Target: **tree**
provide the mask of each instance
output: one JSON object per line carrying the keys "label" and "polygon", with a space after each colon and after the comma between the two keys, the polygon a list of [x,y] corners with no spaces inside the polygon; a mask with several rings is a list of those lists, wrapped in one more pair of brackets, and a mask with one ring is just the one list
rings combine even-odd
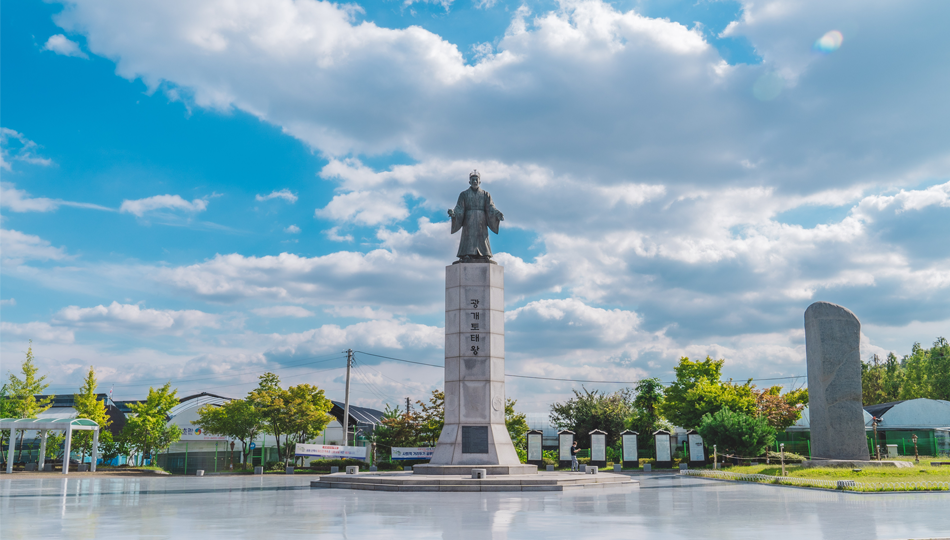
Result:
{"label": "tree", "polygon": [[775,440],[775,429],[769,425],[766,419],[761,417],[757,418],[740,412],[734,412],[727,407],[712,414],[707,413],[703,416],[697,430],[707,445],[715,445],[727,452],[741,456],[752,457],[761,455]]}
{"label": "tree", "polygon": [[873,356],[870,362],[862,364],[862,397],[864,405],[919,398],[950,400],[950,345],[944,337],[937,337],[931,349],[925,349],[918,343],[914,343],[910,354],[899,360],[893,353],[889,353],[886,360],[881,361],[877,354]]}
{"label": "tree", "polygon": [[760,391],[752,389],[755,397],[758,416],[764,418],[768,424],[777,430],[784,430],[794,424],[801,416],[801,412],[807,402],[807,388],[781,395],[782,386],[774,386]]}
{"label": "tree", "polygon": [[[49,384],[44,383],[46,376],[37,377],[38,368],[34,364],[34,356],[30,345],[26,354],[26,358],[21,366],[23,380],[10,372],[7,387],[10,402],[7,406],[11,418],[29,418],[34,419],[51,407],[53,396],[49,396],[37,402],[36,395],[42,394]],[[25,431],[20,431],[20,447],[17,460],[22,456],[22,442]]]}
{"label": "tree", "polygon": [[381,447],[390,449],[394,447],[414,447],[418,445],[420,429],[420,417],[411,411],[405,412],[397,407],[391,407],[387,404],[381,423],[376,429],[376,436],[377,444]]}
{"label": "tree", "polygon": [[[286,389],[280,387],[279,376],[269,372],[260,377],[259,387],[248,395],[248,401],[259,410],[265,431],[275,437],[278,451],[278,460],[287,463],[293,445],[311,438],[324,429],[332,419],[328,413],[332,408],[332,404],[324,395],[324,391],[306,383]],[[281,437],[285,437],[284,444],[281,443]]]}
{"label": "tree", "polygon": [[527,451],[526,440],[526,435],[530,428],[528,424],[524,413],[517,413],[515,409],[516,400],[508,398],[506,401],[505,411],[506,427],[515,448],[522,451]]}
{"label": "tree", "polygon": [[242,444],[242,466],[246,468],[247,461],[248,445],[259,433],[263,427],[263,422],[260,412],[253,404],[246,400],[232,400],[222,405],[205,404],[197,412],[199,418],[191,423],[207,432],[239,440]]}
{"label": "tree", "polygon": [[661,414],[675,425],[687,429],[697,428],[703,416],[708,413],[714,413],[725,407],[737,412],[752,415],[756,413],[756,404],[750,381],[742,385],[721,381],[721,372],[724,360],[714,360],[707,356],[705,360],[694,362],[683,356],[675,368],[676,380],[664,393],[664,399],[659,408]]}
{"label": "tree", "polygon": [[170,390],[170,381],[157,390],[150,387],[146,401],[129,404],[131,413],[121,435],[128,444],[130,448],[136,450],[145,456],[149,456],[166,449],[173,443],[179,440],[181,436],[181,429],[177,426],[168,424],[168,412],[179,403],[177,396],[177,390]]}
{"label": "tree", "polygon": [[445,395],[443,390],[437,389],[433,391],[427,404],[421,401],[415,402],[421,407],[421,413],[419,416],[419,426],[418,437],[420,443],[429,446],[435,446],[442,431],[444,424],[444,405]]}
{"label": "tree", "polygon": [[288,387],[285,393],[285,410],[288,418],[287,427],[287,451],[283,459],[285,466],[294,450],[297,443],[302,443],[315,437],[324,430],[333,419],[329,412],[333,406],[331,401],[325,397],[324,391],[312,385],[305,384]]}
{"label": "tree", "polygon": [[559,429],[568,429],[575,432],[576,439],[581,447],[589,447],[590,438],[589,432],[595,429],[599,429],[607,433],[607,446],[614,445],[619,439],[619,435],[625,428],[626,420],[630,417],[632,408],[630,389],[622,389],[610,394],[599,391],[589,391],[585,389],[581,392],[573,390],[575,396],[564,403],[554,403],[551,407],[550,419],[552,424]]}
{"label": "tree", "polygon": [[[79,394],[74,394],[74,407],[79,418],[85,418],[95,421],[100,427],[100,436],[105,433],[106,428],[112,423],[108,415],[105,402],[98,400],[95,392],[97,385],[94,369],[91,365]],[[81,453],[81,461],[84,461],[86,453],[92,451],[93,435],[90,431],[80,431],[74,435],[75,446]]]}
{"label": "tree", "polygon": [[634,387],[635,396],[632,402],[632,411],[626,422],[626,427],[638,432],[641,436],[637,438],[639,447],[645,448],[649,446],[650,435],[657,430],[670,427],[660,414],[659,410],[664,398],[662,383],[658,378],[642,379]]}

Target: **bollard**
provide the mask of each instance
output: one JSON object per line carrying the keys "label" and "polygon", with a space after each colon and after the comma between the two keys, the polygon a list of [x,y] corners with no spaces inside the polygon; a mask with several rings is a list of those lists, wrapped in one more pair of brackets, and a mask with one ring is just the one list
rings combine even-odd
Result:
{"label": "bollard", "polygon": [[404,471],[412,471],[412,467],[410,466],[404,466]]}
{"label": "bollard", "polygon": [[580,464],[579,467],[579,471],[582,473],[586,474],[588,469],[588,465],[584,464]]}
{"label": "bollard", "polygon": [[588,474],[594,474],[594,475],[598,474],[599,467],[597,466],[587,466],[585,472]]}
{"label": "bollard", "polygon": [[43,472],[53,472],[53,464],[52,462],[48,462],[44,464]]}
{"label": "bollard", "polygon": [[679,465],[679,469],[682,470],[687,470],[688,468],[688,464],[686,463],[680,463]]}
{"label": "bollard", "polygon": [[555,468],[554,465],[547,465],[546,467],[546,471],[549,472],[554,472]]}
{"label": "bollard", "polygon": [[472,469],[471,471],[471,475],[472,479],[485,479],[487,475],[487,469]]}
{"label": "bollard", "polygon": [[339,472],[339,467],[337,466],[331,466],[330,468],[330,472],[331,474],[335,474]]}
{"label": "bollard", "polygon": [[257,466],[255,467],[254,468],[254,475],[263,475],[263,466]]}
{"label": "bollard", "polygon": [[205,472],[206,471],[202,470],[198,469],[200,470],[196,470],[196,476],[201,477],[203,477]]}
{"label": "bollard", "polygon": [[643,470],[645,472],[652,472],[652,464],[648,463],[646,463],[645,465],[644,463]]}
{"label": "bollard", "polygon": [[369,471],[372,472],[377,472],[378,470],[377,466],[375,465],[371,465]]}
{"label": "bollard", "polygon": [[613,467],[613,471],[618,473],[622,471],[622,468],[620,464],[614,464]]}
{"label": "bollard", "polygon": [[353,475],[358,474],[359,468],[358,466],[346,466],[346,474],[349,475]]}
{"label": "bollard", "polygon": [[285,474],[290,474],[290,475],[294,474],[294,467],[292,466],[287,466],[285,469]]}

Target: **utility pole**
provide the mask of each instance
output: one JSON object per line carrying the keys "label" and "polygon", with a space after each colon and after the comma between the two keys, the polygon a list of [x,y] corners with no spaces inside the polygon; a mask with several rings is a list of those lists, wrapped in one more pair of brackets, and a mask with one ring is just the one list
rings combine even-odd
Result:
{"label": "utility pole", "polygon": [[410,412],[410,398],[408,397],[406,397],[406,414],[408,415]]}
{"label": "utility pole", "polygon": [[353,357],[353,350],[351,349],[346,350],[347,356],[347,361],[345,385],[345,392],[344,415],[343,424],[344,446],[348,446],[349,441],[348,437],[349,419],[350,387],[350,376]]}

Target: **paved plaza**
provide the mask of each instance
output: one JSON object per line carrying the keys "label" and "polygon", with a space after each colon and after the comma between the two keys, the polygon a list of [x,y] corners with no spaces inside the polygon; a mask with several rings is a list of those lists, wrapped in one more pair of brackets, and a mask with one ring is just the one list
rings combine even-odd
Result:
{"label": "paved plaza", "polygon": [[39,538],[369,538],[512,539],[595,538],[602,539],[799,538],[810,540],[939,538],[950,536],[950,493],[895,494],[853,494],[770,486],[738,484],[674,475],[638,475],[639,487],[552,493],[405,493],[310,489],[311,476],[249,476],[120,478],[34,478],[20,475],[0,480],[0,534],[4,539]]}

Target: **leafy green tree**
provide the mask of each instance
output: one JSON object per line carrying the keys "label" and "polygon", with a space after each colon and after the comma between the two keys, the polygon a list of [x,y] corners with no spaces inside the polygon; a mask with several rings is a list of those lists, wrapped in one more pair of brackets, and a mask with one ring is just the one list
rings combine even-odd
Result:
{"label": "leafy green tree", "polygon": [[755,417],[739,412],[734,412],[726,406],[714,413],[706,413],[702,418],[697,430],[707,445],[715,445],[726,452],[746,457],[759,456],[775,442],[775,429],[762,417]]}
{"label": "leafy green tree", "polygon": [[905,356],[900,360],[891,352],[883,362],[877,355],[873,356],[870,362],[862,364],[862,397],[865,405],[919,398],[950,400],[950,345],[945,338],[938,336],[931,349],[925,349],[918,343],[913,344],[911,354]]}
{"label": "leafy green tree", "polygon": [[672,426],[664,420],[659,411],[664,398],[662,382],[657,378],[641,379],[634,387],[635,397],[633,398],[631,414],[626,423],[626,427],[639,433],[638,442],[638,447],[645,448],[650,447],[650,435],[661,428],[669,430]]}
{"label": "leafy green tree", "polygon": [[442,431],[444,424],[444,405],[445,395],[443,390],[435,389],[432,393],[427,403],[420,401],[415,402],[420,406],[421,412],[419,419],[419,431],[418,435],[420,443],[426,446],[435,446]]}
{"label": "leafy green tree", "polygon": [[526,433],[530,430],[524,413],[519,413],[515,411],[516,400],[508,398],[506,402],[505,410],[506,426],[513,444],[517,450],[526,452],[527,448],[526,441]]}
{"label": "leafy green tree", "polygon": [[714,360],[707,356],[706,360],[694,362],[683,356],[675,368],[676,380],[664,393],[664,400],[659,408],[661,414],[674,425],[688,429],[696,429],[704,415],[714,413],[725,407],[737,412],[754,416],[756,412],[756,400],[752,393],[751,380],[743,385],[720,381],[724,360]]}
{"label": "leafy green tree", "polygon": [[129,404],[131,413],[122,431],[122,437],[131,449],[139,452],[144,456],[151,456],[166,449],[173,443],[179,440],[181,436],[181,429],[175,424],[168,425],[168,414],[171,409],[180,403],[177,397],[177,390],[170,390],[170,381],[157,390],[150,387],[146,401]]}
{"label": "leafy green tree", "polygon": [[105,464],[120,456],[130,454],[130,448],[128,442],[121,437],[114,437],[110,431],[107,430],[100,433],[99,446],[100,456]]}
{"label": "leafy green tree", "polygon": [[[108,415],[105,402],[98,400],[95,392],[97,383],[94,369],[91,365],[79,394],[74,394],[74,407],[79,418],[85,418],[95,421],[100,427],[100,438],[106,431],[108,427],[112,423]],[[86,431],[80,431],[73,434],[76,447],[81,453],[81,463],[85,458],[86,454],[92,450],[93,436],[92,432]]]}
{"label": "leafy green tree", "polygon": [[[37,377],[38,369],[34,363],[34,356],[30,344],[24,361],[21,365],[22,379],[11,373],[7,384],[8,397],[9,401],[6,405],[11,418],[29,418],[34,419],[51,407],[54,396],[49,396],[38,401],[36,395],[42,394],[49,385],[45,383],[46,375]],[[22,456],[24,430],[20,431],[20,449],[18,453],[17,462]]]}
{"label": "leafy green tree", "polygon": [[376,440],[383,453],[391,453],[391,447],[417,447],[420,439],[420,416],[412,411],[406,412],[396,407],[392,407],[387,404],[381,423],[376,429]]}
{"label": "leafy green tree", "polygon": [[551,407],[550,419],[552,424],[559,429],[568,429],[575,432],[575,437],[581,447],[589,447],[590,438],[589,432],[595,429],[599,429],[607,433],[607,445],[611,446],[619,440],[619,434],[624,430],[627,419],[631,416],[632,402],[631,389],[622,389],[610,394],[599,391],[589,391],[584,388],[582,393],[573,389],[575,396],[563,403],[556,402]]}
{"label": "leafy green tree", "polygon": [[325,397],[325,391],[307,383],[289,387],[286,391],[285,406],[286,414],[289,420],[287,424],[287,438],[288,448],[284,458],[285,466],[294,453],[296,444],[305,442],[315,437],[324,430],[333,419],[329,412],[333,406],[331,401]]}
{"label": "leafy green tree", "polygon": [[248,446],[259,434],[263,427],[263,421],[260,411],[250,402],[246,400],[232,400],[221,405],[206,404],[197,410],[199,418],[191,423],[206,432],[239,440],[242,445],[242,467],[246,468],[247,462]]}
{"label": "leafy green tree", "polygon": [[[324,391],[308,384],[303,384],[285,389],[281,389],[279,377],[275,374],[268,372],[260,377],[259,387],[248,395],[248,401],[259,410],[265,431],[275,437],[278,450],[278,460],[287,463],[294,444],[310,439],[323,430],[332,419],[328,413],[333,404],[324,396]],[[284,444],[280,441],[284,436]]]}
{"label": "leafy green tree", "polygon": [[[15,418],[15,402],[10,398],[7,384],[3,384],[0,388],[0,418]],[[9,443],[6,439],[9,435],[9,430],[0,430],[0,461],[6,462],[6,453]]]}

